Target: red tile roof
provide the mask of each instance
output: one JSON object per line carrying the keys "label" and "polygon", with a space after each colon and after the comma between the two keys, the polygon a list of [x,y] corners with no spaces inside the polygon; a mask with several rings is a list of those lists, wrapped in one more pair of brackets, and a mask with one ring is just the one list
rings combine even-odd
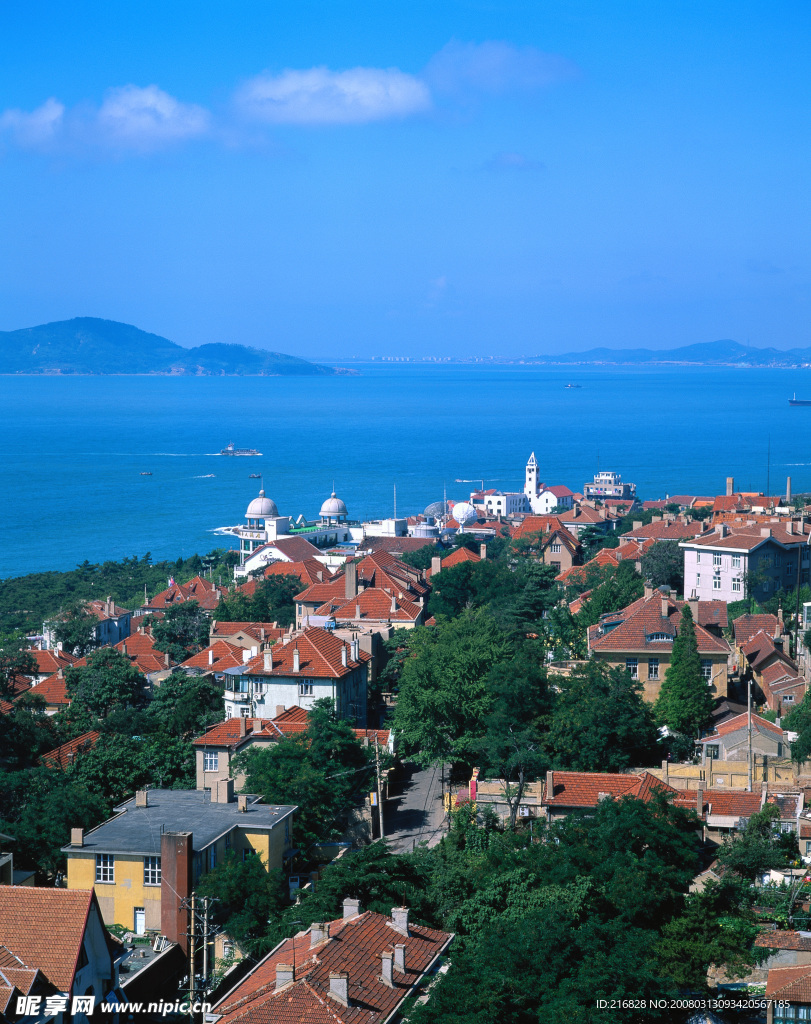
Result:
{"label": "red tile roof", "polygon": [[53,985],[62,992],[70,992],[79,957],[89,913],[94,899],[94,891],[20,886],[0,886],[0,945],[6,946],[30,968],[38,968]]}
{"label": "red tile roof", "polygon": [[211,626],[210,639],[226,639],[230,637],[236,637],[241,634],[254,640],[258,643],[281,639],[288,631],[274,623],[239,621],[230,622],[221,620],[214,620]]}
{"label": "red tile roof", "polygon": [[647,772],[636,774],[625,774],[555,771],[552,774],[553,792],[551,799],[548,793],[547,779],[544,783],[542,799],[543,806],[560,807],[595,807],[600,802],[601,794],[607,794],[612,800],[628,795],[647,801],[654,791],[667,792],[676,795],[677,791]]}
{"label": "red tile roof", "polygon": [[167,655],[154,647],[154,639],[150,633],[138,631],[116,644],[115,649],[121,653],[126,655],[139,671],[144,675],[167,670],[175,664],[171,659],[167,659]]}
{"label": "red tile roof", "polygon": [[303,585],[312,584],[326,581],[333,575],[326,566],[315,558],[310,557],[300,561],[292,562],[274,562],[267,566],[264,571],[265,578],[277,575],[294,575],[298,577]]}
{"label": "red tile roof", "polygon": [[461,547],[441,560],[441,566],[443,570],[465,562],[472,562],[476,563],[481,561],[480,555],[472,551],[465,547]]}
{"label": "red tile roof", "polygon": [[318,605],[332,598],[337,600],[345,599],[346,587],[346,581],[344,575],[339,575],[326,582],[314,584],[308,587],[294,597],[295,602]]}
{"label": "red tile roof", "polygon": [[208,610],[214,610],[219,603],[221,591],[212,582],[198,576],[184,584],[177,584],[156,595],[142,607],[144,608],[160,610],[191,600],[197,601],[201,608]]}
{"label": "red tile roof", "polygon": [[401,595],[402,591],[374,588],[369,587],[359,593],[355,598],[330,600],[316,609],[316,614],[320,616],[331,616],[336,620],[356,622],[368,621],[395,622],[415,622],[424,611],[421,606]]}
{"label": "red tile roof", "polygon": [[772,968],[768,972],[765,994],[767,998],[789,1002],[806,1004],[811,1003],[811,965],[796,967]]}
{"label": "red tile roof", "polygon": [[371,537],[363,540],[360,546],[362,550],[369,550],[373,552],[384,551],[388,553],[401,554],[417,551],[427,546],[436,544],[436,540],[432,538],[404,537]]}
{"label": "red tile roof", "polygon": [[[640,599],[621,611],[603,615],[597,626],[591,628],[589,634],[590,649],[598,653],[614,651],[637,651],[670,653],[673,639],[677,635],[682,613],[685,603],[667,599],[667,616],[663,615],[663,594],[657,590],[651,597]],[[699,654],[729,654],[730,650],[726,641],[712,635],[699,623],[694,623]],[[653,640],[649,637],[667,635],[670,640]],[[605,626],[616,621],[620,624],[606,631]]]}
{"label": "red tile roof", "polygon": [[[748,716],[744,713],[730,718],[718,725],[713,733],[696,741],[701,743],[714,742],[722,737],[739,730],[748,728]],[[752,718],[753,731],[758,731],[766,734],[770,733],[781,740],[784,732],[780,727],[753,713]]]}
{"label": "red tile roof", "polygon": [[[772,539],[784,547],[793,547],[808,543],[811,525],[805,523],[801,534],[799,523],[794,523],[794,533],[788,533],[785,520],[778,522],[757,522],[751,525],[746,523],[739,525],[732,523],[726,526],[726,535],[722,536],[714,527],[694,538],[690,546],[696,545],[701,547],[751,551]],[[765,537],[763,531],[769,531]]]}
{"label": "red tile roof", "polygon": [[779,620],[776,616],[769,614],[750,614],[746,613],[734,620],[733,625],[735,643],[740,647],[762,630],[773,637],[778,636],[781,628]]}
{"label": "red tile roof", "polygon": [[31,692],[33,696],[41,697],[48,706],[64,706],[70,704],[70,699],[67,693],[65,678],[60,678],[58,673],[50,676],[34,687]]}
{"label": "red tile roof", "polygon": [[65,651],[51,650],[43,650],[35,649],[28,652],[34,659],[37,665],[37,674],[40,676],[46,676],[56,672],[61,668],[63,670],[75,664],[78,658]]}
{"label": "red tile roof", "polygon": [[94,747],[101,735],[98,731],[93,730],[85,733],[43,754],[39,759],[40,763],[46,767],[59,768],[65,768],[72,764],[78,756]]}
{"label": "red tile roof", "polygon": [[[388,1019],[449,943],[452,934],[409,923],[407,936],[396,930],[387,916],[367,912],[346,919],[330,922],[326,927],[326,938],[313,945],[309,931],[281,943],[234,989],[215,1006],[215,1013],[222,1014],[221,1024],[266,1024],[271,1021],[319,1024],[371,1024]],[[405,974],[394,969],[392,988],[381,981],[381,953],[399,944],[405,947]],[[330,973],[343,972],[347,973],[349,1006],[345,1007],[330,996]],[[276,991],[276,968],[278,964],[295,965],[296,980]]]}
{"label": "red tile roof", "polygon": [[653,538],[657,540],[682,540],[694,537],[702,532],[704,525],[697,521],[683,523],[678,521],[670,522],[660,521],[647,524],[630,531],[622,536],[629,538],[639,539],[648,538]]}
{"label": "red tile roof", "polygon": [[803,951],[811,951],[811,935],[796,931],[776,929],[762,932],[755,940],[755,946],[762,948]]}
{"label": "red tile roof", "polygon": [[219,639],[182,663],[182,668],[197,668],[212,672],[221,672],[228,668],[236,667],[244,663],[244,648],[221,639]]}
{"label": "red tile roof", "polygon": [[[351,659],[351,646],[329,631],[316,627],[309,627],[285,644],[277,643],[268,651],[261,653],[245,665],[245,674],[264,676],[292,676],[323,678],[340,678],[370,660],[371,655],[359,650],[359,661]],[[299,672],[294,674],[294,650],[299,651]],[[265,668],[265,655],[272,657],[272,668]],[[342,650],[346,650],[346,667],[342,662]]]}
{"label": "red tile roof", "polygon": [[736,792],[711,789],[704,791],[704,812],[716,815],[736,817],[748,817],[760,810],[762,803],[762,795],[758,792]]}

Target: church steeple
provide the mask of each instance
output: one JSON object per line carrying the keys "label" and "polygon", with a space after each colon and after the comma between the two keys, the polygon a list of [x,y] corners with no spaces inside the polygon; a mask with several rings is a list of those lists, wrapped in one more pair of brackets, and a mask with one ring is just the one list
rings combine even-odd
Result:
{"label": "church steeple", "polygon": [[527,463],[526,469],[525,486],[524,490],[526,495],[532,497],[537,496],[539,492],[539,473],[537,460],[534,452],[532,452]]}

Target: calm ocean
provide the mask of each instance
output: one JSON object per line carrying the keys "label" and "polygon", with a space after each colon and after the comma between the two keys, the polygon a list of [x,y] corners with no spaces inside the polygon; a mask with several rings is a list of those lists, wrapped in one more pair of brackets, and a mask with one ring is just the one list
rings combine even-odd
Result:
{"label": "calm ocean", "polygon": [[[454,480],[477,478],[498,489],[522,489],[525,459],[535,449],[546,483],[563,483],[576,490],[600,468],[620,471],[646,499],[677,493],[719,493],[730,474],[740,489],[765,490],[770,436],[772,492],[781,492],[790,473],[795,490],[811,490],[811,408],[789,408],[790,395],[811,398],[809,371],[682,368],[542,368],[371,364],[362,366],[357,376],[320,378],[0,377],[4,497],[0,514],[0,577],[149,552],[156,558],[187,555],[230,543],[211,529],[239,521],[260,484],[248,474],[262,471],[266,490],[284,514],[314,516],[334,485],[355,519],[391,514],[396,483],[398,513],[419,512],[447,488],[449,498],[466,498],[471,486]],[[261,458],[224,458],[215,454],[230,441],[264,452]]]}

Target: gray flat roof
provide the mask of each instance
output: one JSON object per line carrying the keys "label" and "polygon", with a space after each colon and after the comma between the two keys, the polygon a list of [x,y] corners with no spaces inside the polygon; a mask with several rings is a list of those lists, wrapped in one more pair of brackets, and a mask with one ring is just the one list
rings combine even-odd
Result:
{"label": "gray flat roof", "polygon": [[148,807],[135,807],[135,797],[116,807],[117,815],[86,833],[82,847],[69,844],[61,849],[67,853],[85,850],[95,853],[127,853],[159,856],[161,848],[161,834],[166,831],[193,833],[193,851],[200,851],[235,827],[250,831],[271,830],[297,809],[295,805],[266,805],[256,796],[247,796],[247,810],[241,813],[236,799],[229,803],[212,803],[209,790],[148,790]]}

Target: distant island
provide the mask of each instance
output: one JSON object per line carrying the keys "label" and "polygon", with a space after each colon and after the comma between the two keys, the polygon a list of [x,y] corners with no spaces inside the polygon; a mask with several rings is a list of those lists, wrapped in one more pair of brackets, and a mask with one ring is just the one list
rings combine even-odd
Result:
{"label": "distant island", "polygon": [[193,348],[185,348],[164,338],[128,324],[92,317],[81,317],[13,331],[0,332],[0,374],[88,374],[99,375],[122,374],[199,375],[331,375],[353,371],[316,364],[291,355],[258,349],[238,344],[207,344]]}
{"label": "distant island", "polygon": [[719,340],[714,342],[700,343],[670,349],[654,350],[644,348],[632,349],[595,348],[587,351],[525,357],[522,361],[526,363],[589,364],[597,363],[626,364],[662,364],[733,365],[747,367],[786,367],[811,366],[811,348],[783,350],[751,347],[732,340]]}

